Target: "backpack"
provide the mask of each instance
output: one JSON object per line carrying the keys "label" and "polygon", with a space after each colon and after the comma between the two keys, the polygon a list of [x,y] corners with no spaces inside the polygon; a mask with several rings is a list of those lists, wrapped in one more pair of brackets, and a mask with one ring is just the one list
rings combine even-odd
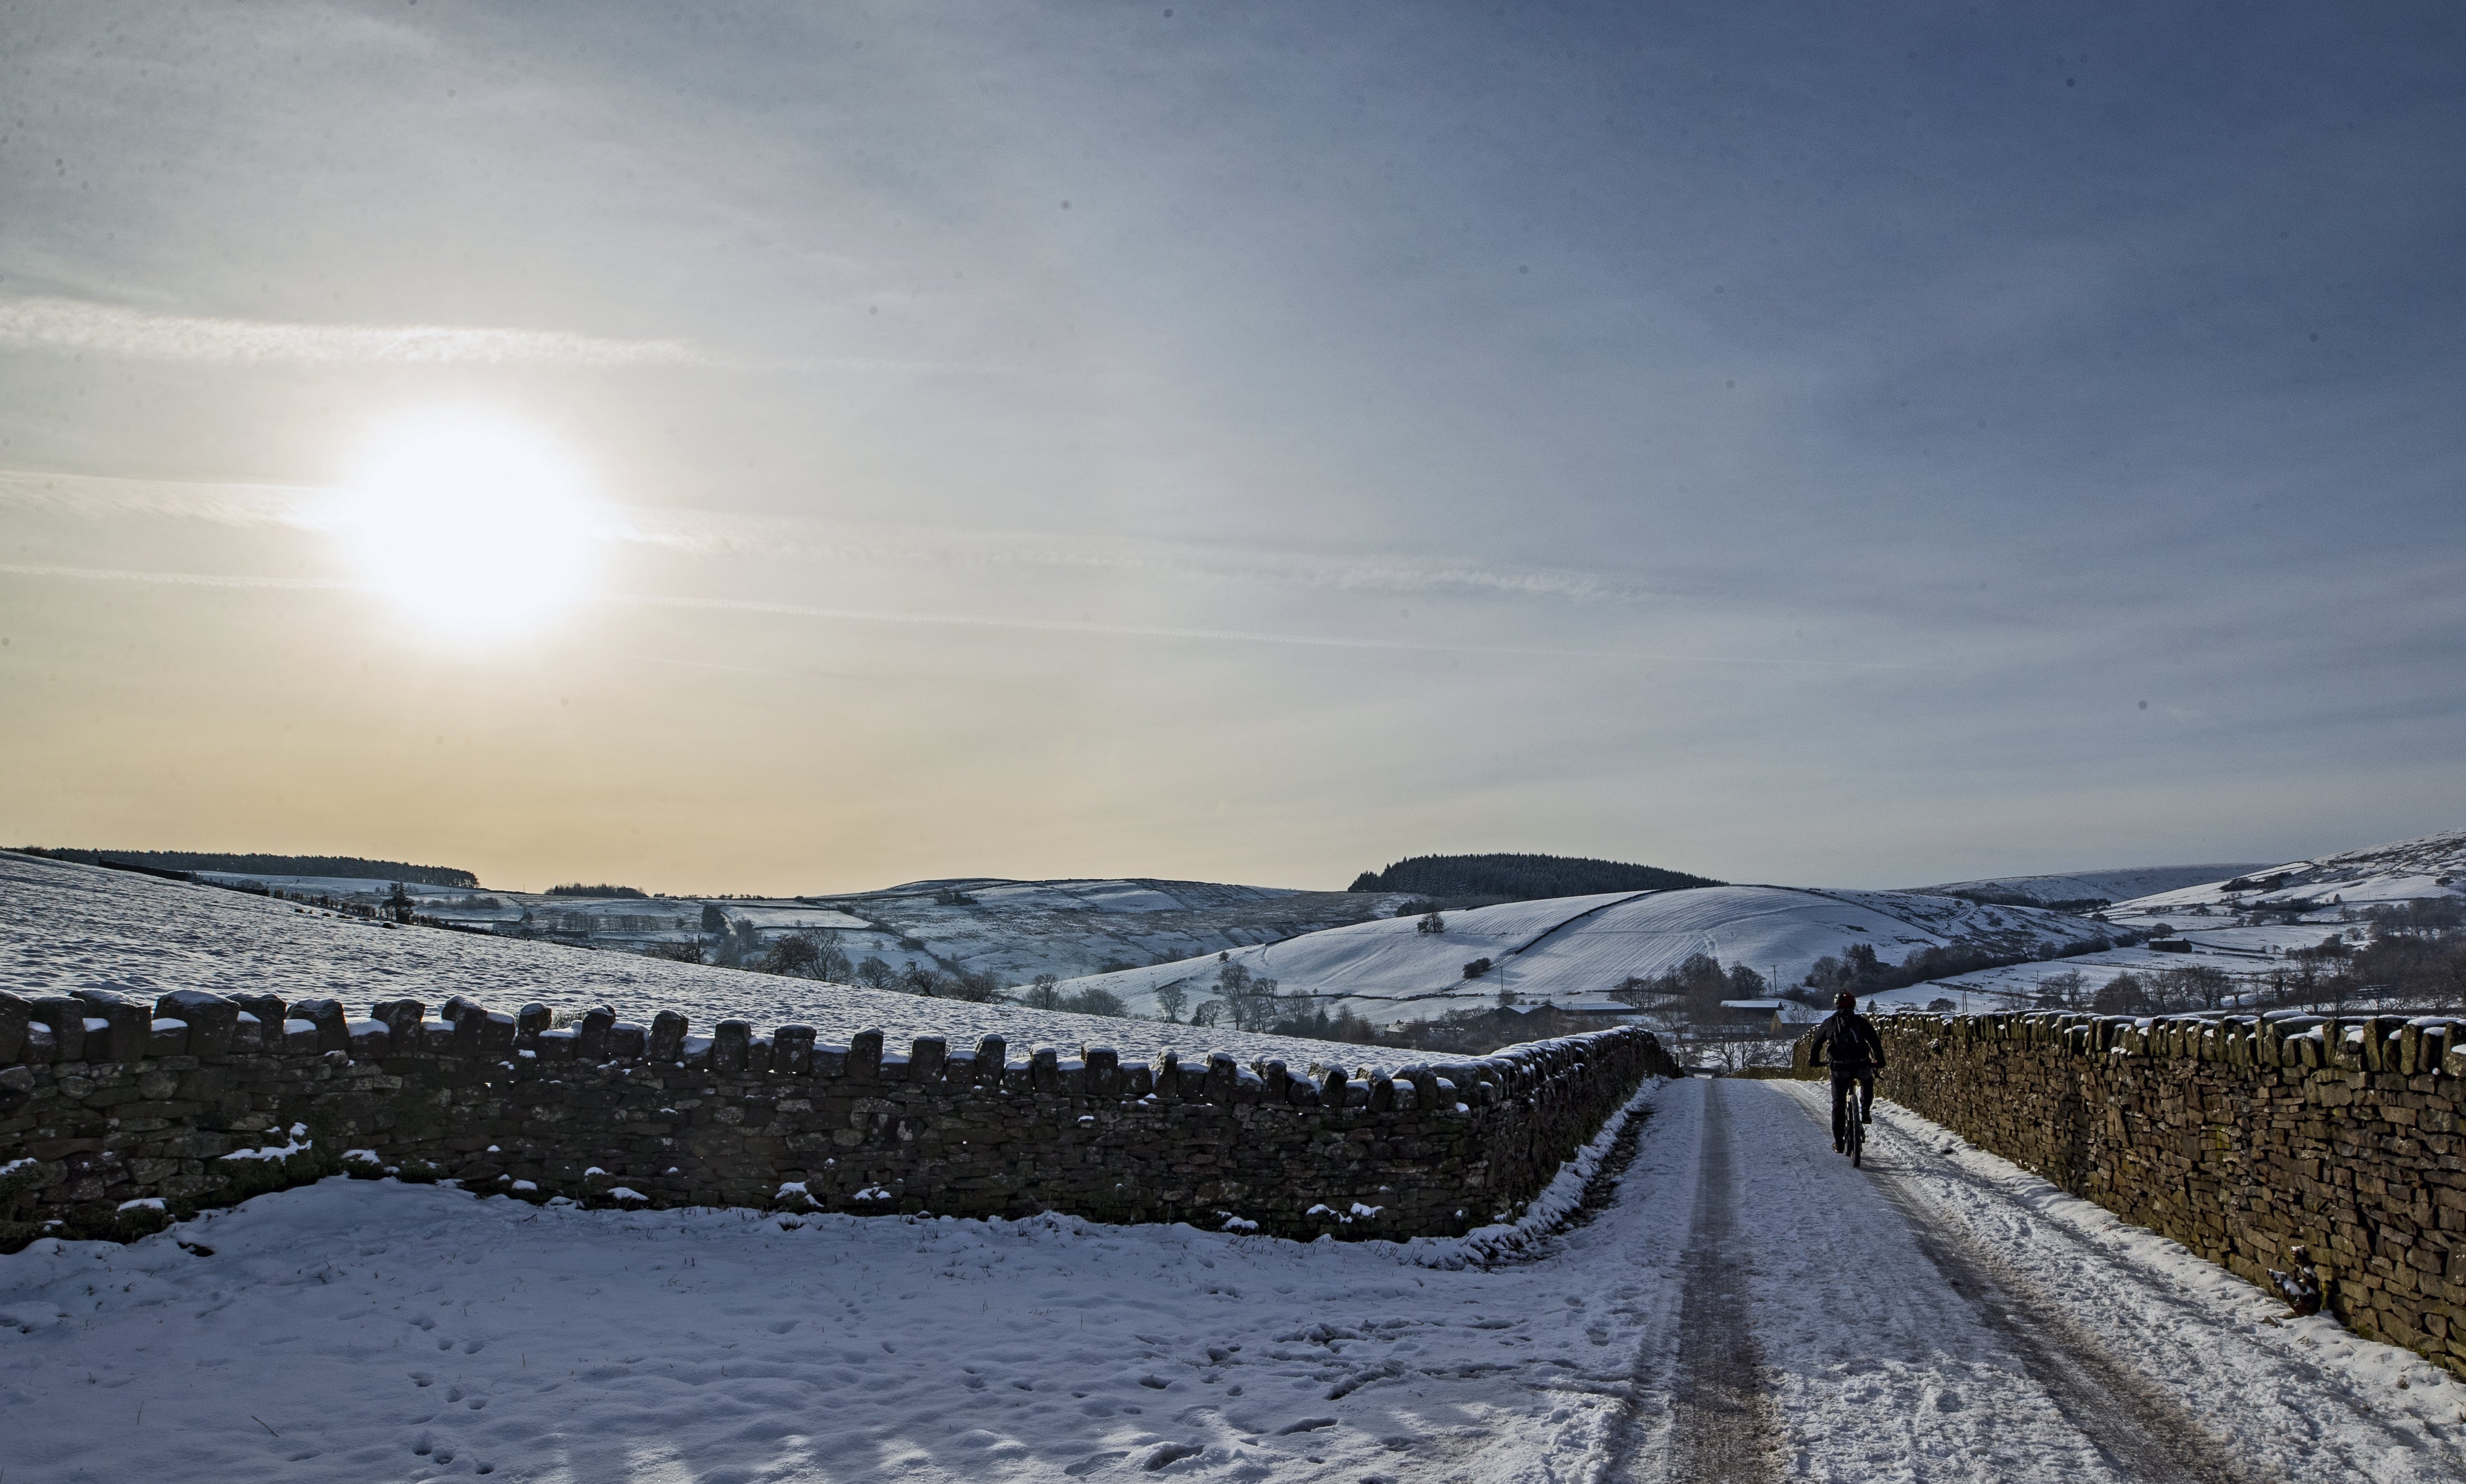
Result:
{"label": "backpack", "polygon": [[1860,1023],[1853,1014],[1836,1012],[1820,1028],[1818,1033],[1824,1044],[1827,1062],[1835,1067],[1868,1065],[1877,1060]]}

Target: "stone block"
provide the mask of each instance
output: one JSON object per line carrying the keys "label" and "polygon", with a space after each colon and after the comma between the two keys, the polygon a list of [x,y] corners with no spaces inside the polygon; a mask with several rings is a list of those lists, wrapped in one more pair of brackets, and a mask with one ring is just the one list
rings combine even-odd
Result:
{"label": "stone block", "polygon": [[370,1011],[370,1018],[382,1023],[388,1027],[393,1045],[403,1049],[425,1049],[425,1039],[420,1030],[421,1023],[427,1019],[425,1003],[415,999],[391,999],[374,1003]]}
{"label": "stone block", "polygon": [[575,1053],[578,1060],[595,1064],[609,1060],[609,1037],[616,1020],[614,1010],[605,1004],[587,1011],[575,1026],[576,1036]]}
{"label": "stone block", "polygon": [[26,1031],[33,1019],[31,1001],[14,993],[0,989],[0,1067],[20,1061]]}
{"label": "stone block", "polygon": [[648,1060],[659,1063],[672,1063],[683,1060],[683,1045],[689,1029],[687,1018],[675,1012],[662,1010],[655,1015],[651,1025],[645,1054]]}
{"label": "stone block", "polygon": [[341,1001],[330,997],[293,1001],[289,1008],[285,1024],[305,1022],[314,1028],[316,1035],[315,1049],[321,1052],[349,1051],[351,1043],[348,1018]]}
{"label": "stone block", "polygon": [[61,1063],[80,1063],[86,1060],[86,1023],[88,1008],[84,1001],[66,996],[44,996],[30,1001],[30,1023],[46,1027],[50,1033],[50,1059]]}
{"label": "stone block", "polygon": [[778,1026],[772,1035],[773,1049],[771,1070],[773,1076],[809,1077],[814,1074],[814,1049],[817,1034],[813,1027],[799,1024]]}
{"label": "stone block", "polygon": [[711,1051],[711,1069],[715,1075],[741,1075],[747,1071],[749,1052],[753,1030],[750,1022],[740,1019],[728,1019],[720,1022],[715,1028]]}
{"label": "stone block", "polygon": [[221,995],[200,990],[179,990],[158,996],[153,1011],[158,1019],[179,1019],[189,1025],[186,1054],[210,1062],[218,1062],[231,1054],[241,1007],[234,1001]]}

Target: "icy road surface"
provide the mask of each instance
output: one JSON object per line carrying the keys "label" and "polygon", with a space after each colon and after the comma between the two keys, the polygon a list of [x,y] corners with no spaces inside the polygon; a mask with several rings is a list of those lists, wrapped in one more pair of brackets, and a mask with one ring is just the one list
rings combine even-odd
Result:
{"label": "icy road surface", "polygon": [[2294,1320],[2247,1285],[1894,1110],[1880,1113],[1864,1172],[1829,1154],[1811,1086],[1693,1081],[1661,1089],[1625,1173],[1598,1181],[1591,1217],[1491,1267],[1436,1268],[1463,1245],[1300,1245],[1167,1227],[1108,1228],[1058,1218],[1007,1223],[541,1209],[440,1188],[337,1180],[256,1201],[129,1247],[46,1242],[0,1261],[0,1475],[11,1484],[83,1479],[693,1481],[1204,1479],[1561,1481],[1807,1477],[1816,1480],[2458,1479],[2461,1388],[2407,1353],[2359,1341],[2326,1319]]}

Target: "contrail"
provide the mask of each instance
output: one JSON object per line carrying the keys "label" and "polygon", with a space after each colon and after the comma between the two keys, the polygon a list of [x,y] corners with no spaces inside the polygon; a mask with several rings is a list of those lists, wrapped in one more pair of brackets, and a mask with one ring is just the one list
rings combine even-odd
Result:
{"label": "contrail", "polygon": [[[1882,662],[1826,661],[1582,648],[1459,644],[1182,626],[1104,623],[1092,621],[836,608],[740,599],[608,594],[592,600],[613,605],[751,614],[840,621],[1263,644],[1298,647],[1526,658],[1587,659],[1637,663],[1724,664],[1825,669],[1905,670],[1918,666]],[[366,591],[369,585],[341,579],[236,576],[9,564],[0,564],[0,574],[244,589]]]}

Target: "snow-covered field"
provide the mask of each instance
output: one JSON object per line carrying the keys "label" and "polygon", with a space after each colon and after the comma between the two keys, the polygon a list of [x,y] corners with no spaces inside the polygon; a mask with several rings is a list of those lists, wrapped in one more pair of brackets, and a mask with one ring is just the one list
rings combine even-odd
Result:
{"label": "snow-covered field", "polygon": [[[2466,895],[2466,831],[2456,831],[2266,867],[2247,867],[2237,873],[2118,902],[2102,913],[2120,928],[2143,933],[2163,925],[2192,947],[2188,956],[2128,947],[2051,962],[2032,962],[1960,975],[1875,996],[1878,1004],[1921,1007],[1945,998],[1967,1011],[2021,1008],[2035,1004],[2045,978],[2077,971],[2092,991],[2124,971],[2142,976],[2191,963],[2222,971],[2241,982],[2237,993],[2258,993],[2275,974],[2289,969],[2288,951],[2317,946],[2372,906]],[[2304,908],[2288,923],[2279,914]]]}
{"label": "snow-covered field", "polygon": [[[719,933],[751,933],[756,950],[792,932],[821,934],[856,961],[876,956],[894,968],[911,960],[950,970],[992,974],[1004,985],[1024,985],[1044,972],[1070,978],[1110,965],[1148,963],[1260,943],[1391,913],[1404,894],[1334,892],[1148,879],[1085,879],[1032,882],[963,877],[831,897],[784,899],[585,896],[403,884],[417,911],[461,926],[635,953],[657,944],[710,941],[705,911],[717,912]],[[394,884],[387,880],[201,872],[206,879],[373,906],[387,900]]]}
{"label": "snow-covered field", "polygon": [[[1279,982],[1280,994],[1312,996],[1332,1009],[1342,1003],[1378,1022],[1435,1015],[1450,1008],[1492,1002],[1503,988],[1527,1001],[1599,998],[1629,976],[1654,977],[1699,952],[1797,983],[1816,959],[1865,942],[1894,962],[1916,949],[1962,941],[2018,952],[2088,940],[2106,930],[2092,921],[2030,909],[1982,906],[1960,899],[1899,893],[1736,886],[1515,903],[1445,914],[1446,933],[1424,933],[1410,917],[1369,922],[1230,953],[1226,960]],[[1207,997],[1223,963],[1211,956],[1065,982],[1100,984],[1123,995],[1134,1010],[1149,1011],[1157,988],[1179,983],[1194,1005]],[[1494,966],[1481,978],[1466,979],[1463,966],[1484,956]]]}
{"label": "snow-covered field", "polygon": [[1962,891],[2004,893],[2026,896],[2041,904],[2096,899],[2117,902],[2230,879],[2250,871],[2263,869],[2267,863],[2221,863],[2203,865],[2128,867],[2066,874],[2049,874],[1990,878],[1910,888],[1921,894],[1940,895]]}
{"label": "snow-covered field", "polygon": [[2447,832],[2242,872],[2239,889],[2230,890],[2226,880],[2187,886],[2117,903],[2108,915],[2122,919],[2170,918],[2180,926],[2194,925],[2183,915],[2190,908],[2245,911],[2318,904],[2354,909],[2394,902],[2466,895],[2466,830]]}
{"label": "snow-covered field", "polygon": [[1686,1406],[1674,1369],[1708,1097],[1722,1100],[1743,1294],[1720,1333],[1757,1345],[1769,1444],[1787,1476],[1829,1481],[2100,1481],[2128,1476],[2099,1449],[2110,1424],[2043,1380],[2046,1357],[2001,1322],[2008,1297],[1955,1292],[1918,1248],[1917,1233],[1992,1245],[2027,1295],[2054,1296],[2074,1348],[2091,1346],[2244,1477],[2454,1481],[2466,1388],[2404,1352],[2358,1340],[2326,1318],[2302,1319],[2181,1250],[1888,1106],[1864,1172],[1827,1153],[1809,1086],[1700,1081],[1662,1086],[1634,1160],[1597,1217],[1490,1266],[1440,1267],[1466,1244],[1308,1244],[1042,1218],[1020,1223],[538,1208],[442,1188],[335,1180],[201,1218],[128,1247],[45,1241],[0,1261],[0,1460],[7,1482],[503,1479],[639,1484],[1168,1478],[1505,1482],[1668,1478]]}
{"label": "snow-covered field", "polygon": [[650,959],[638,956],[420,928],[393,928],[223,889],[0,852],[0,984],[29,996],[103,988],[148,1000],[176,988],[276,994],[291,1000],[334,994],[359,1015],[374,1001],[408,997],[437,1005],[458,993],[506,1011],[532,1001],[570,1010],[609,1003],[624,1018],[645,1023],[663,1008],[686,1014],[700,1032],[723,1018],[742,1017],[765,1031],[779,1023],[806,1023],[834,1040],[869,1026],[883,1029],[893,1046],[918,1035],[943,1035],[959,1044],[1001,1034],[1019,1058],[1032,1046],[1110,1045],[1135,1061],[1171,1046],[1187,1054],[1223,1049],[1244,1062],[1265,1058],[1357,1066],[1367,1047],[995,1004],[981,1004]]}
{"label": "snow-covered field", "polygon": [[2281,956],[2290,949],[2314,947],[2341,926],[2334,922],[2236,927],[2229,919],[2215,927],[2201,927],[2200,919],[2186,918],[2177,925],[2187,930],[2180,935],[2193,946],[2190,954],[2158,952],[2144,947],[2122,948],[2051,961],[2035,961],[1976,971],[1875,995],[1877,1005],[1921,1007],[1948,998],[1967,1013],[2035,1006],[2047,978],[2077,972],[2088,990],[2093,992],[2124,971],[2141,977],[2191,964],[2217,969],[2243,982],[2243,991],[2257,991],[2274,972],[2290,967]]}

